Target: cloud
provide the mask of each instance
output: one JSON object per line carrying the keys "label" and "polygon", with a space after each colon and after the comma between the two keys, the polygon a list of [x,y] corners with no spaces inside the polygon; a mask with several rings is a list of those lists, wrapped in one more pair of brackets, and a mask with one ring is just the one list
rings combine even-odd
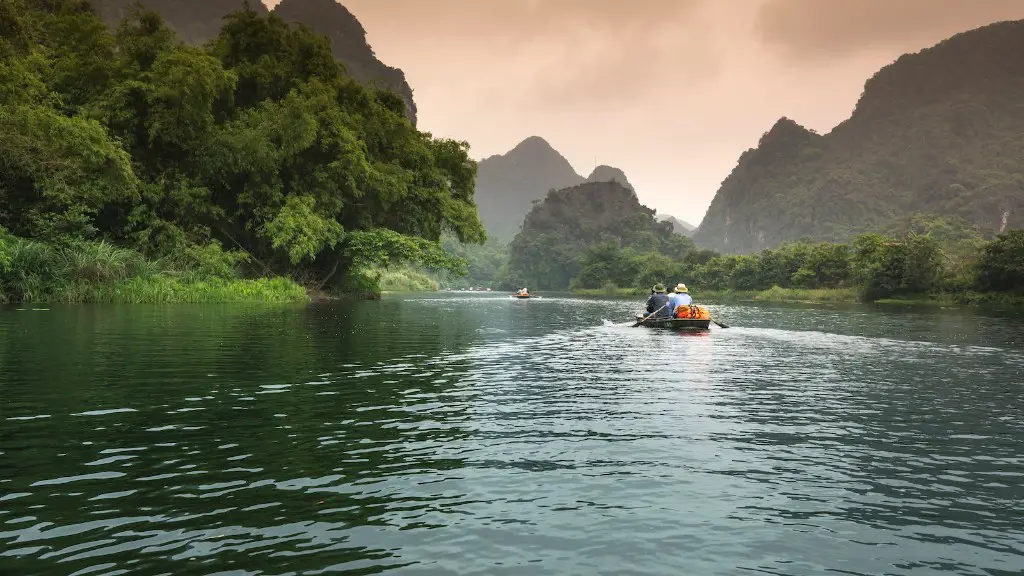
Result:
{"label": "cloud", "polygon": [[869,49],[916,50],[959,32],[1001,20],[1014,20],[1024,18],[1024,2],[1017,0],[766,0],[759,9],[755,29],[762,41],[780,50],[793,59],[815,60],[845,57]]}
{"label": "cloud", "polygon": [[469,74],[492,77],[489,88],[479,95],[491,101],[517,102],[524,106],[549,106],[610,105],[636,96],[666,74],[683,74],[695,79],[715,74],[714,53],[701,37],[707,27],[699,25],[700,9],[708,0],[502,0],[387,0],[349,0],[344,2],[363,22],[388,21],[388,29],[371,29],[371,43],[377,48],[376,38],[400,36],[427,38],[420,50],[450,63],[454,75]]}

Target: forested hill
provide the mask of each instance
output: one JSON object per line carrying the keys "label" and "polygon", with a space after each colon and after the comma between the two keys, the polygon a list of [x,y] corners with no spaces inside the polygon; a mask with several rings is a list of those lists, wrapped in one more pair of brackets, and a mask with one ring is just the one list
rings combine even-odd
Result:
{"label": "forested hill", "polygon": [[[344,64],[348,73],[358,80],[394,91],[401,96],[407,107],[407,115],[415,125],[416,109],[411,88],[401,70],[380,62],[366,40],[366,31],[355,16],[335,0],[282,0],[273,12],[288,22],[302,23],[330,39],[334,57]],[[169,26],[185,41],[194,44],[204,43],[218,36],[224,16],[243,7],[245,0],[139,0],[143,6],[160,14]],[[90,0],[90,4],[108,25],[115,26],[127,15],[135,0]],[[265,15],[268,9],[258,0],[249,0],[248,5],[253,11]]]}
{"label": "forested hill", "polygon": [[606,242],[643,252],[652,250],[679,256],[690,250],[692,241],[673,232],[671,224],[656,221],[654,210],[641,205],[634,191],[615,181],[584,183],[573,187],[549,192],[543,200],[535,205],[526,217],[521,231],[510,244],[506,286],[524,285],[541,290],[565,289],[580,270],[580,258],[590,248]]}
{"label": "forested hill", "polygon": [[599,166],[586,178],[577,173],[568,161],[543,138],[531,135],[504,155],[494,155],[479,161],[475,196],[481,219],[490,237],[506,241],[510,240],[521,228],[524,218],[535,202],[543,198],[552,189],[556,190],[577,185],[586,182],[600,182],[617,181],[631,191],[633,189],[622,170],[606,165]]}
{"label": "forested hill", "polygon": [[742,154],[733,172],[726,178],[693,237],[698,243],[724,252],[747,253],[795,239],[846,240],[855,232],[880,228],[914,213],[932,213],[963,218],[990,233],[1024,225],[1024,58],[1024,20],[994,24],[957,35],[919,53],[904,55],[869,79],[851,117],[826,135],[818,135],[783,117],[761,139],[757,147]]}
{"label": "forested hill", "polygon": [[[161,264],[218,278],[287,276],[318,291],[333,288],[372,293],[375,281],[365,271],[406,259],[459,272],[463,264],[440,249],[442,233],[467,243],[485,240],[473,199],[475,166],[464,143],[419,132],[405,120],[400,100],[393,93],[373,91],[349,76],[332,56],[327,39],[275,16],[242,9],[229,15],[217,37],[201,48],[180,43],[155,12],[141,11],[123,21],[115,34],[80,0],[3,0],[0,9],[0,149],[0,235],[19,245],[106,250],[113,244]],[[0,283],[10,279],[20,253],[0,250]],[[107,273],[83,266],[87,278],[104,280]],[[119,272],[126,278],[143,268]]]}

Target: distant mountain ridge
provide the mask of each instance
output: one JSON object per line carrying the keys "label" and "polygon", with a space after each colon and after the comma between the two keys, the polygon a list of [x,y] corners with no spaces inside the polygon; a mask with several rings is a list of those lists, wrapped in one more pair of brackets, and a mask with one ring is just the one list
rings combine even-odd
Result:
{"label": "distant mountain ridge", "polygon": [[625,174],[620,169],[601,164],[586,178],[577,173],[568,160],[540,136],[531,136],[522,141],[507,153],[488,157],[479,162],[475,196],[480,216],[489,236],[503,240],[510,240],[519,232],[525,217],[535,202],[544,198],[551,189],[558,190],[589,182],[616,182],[635,193]]}
{"label": "distant mountain ridge", "polygon": [[678,219],[671,215],[664,214],[657,216],[657,220],[661,222],[668,222],[672,224],[675,233],[690,236],[696,228],[696,227],[684,221]]}
{"label": "distant mountain ridge", "polygon": [[1024,58],[1024,21],[998,23],[965,32],[915,54],[904,55],[869,79],[851,117],[824,136],[813,132],[784,117],[760,139],[757,147],[743,153],[731,174],[723,182],[693,238],[700,244],[723,252],[748,253],[796,239],[843,240],[858,232],[877,228],[916,212],[963,218],[992,233],[1024,225]]}
{"label": "distant mountain ridge", "polygon": [[[361,82],[392,90],[401,96],[406,105],[408,118],[416,124],[417,112],[412,90],[402,70],[388,66],[379,60],[366,40],[366,31],[356,17],[345,7],[334,0],[282,0],[272,12],[288,22],[302,23],[331,40],[333,54],[353,77]],[[247,5],[256,13],[267,14],[269,10],[258,0],[139,0],[143,6],[160,14],[171,28],[185,41],[192,44],[200,44],[215,38],[219,32],[224,16]],[[88,0],[107,25],[115,26],[125,17],[135,0]]]}

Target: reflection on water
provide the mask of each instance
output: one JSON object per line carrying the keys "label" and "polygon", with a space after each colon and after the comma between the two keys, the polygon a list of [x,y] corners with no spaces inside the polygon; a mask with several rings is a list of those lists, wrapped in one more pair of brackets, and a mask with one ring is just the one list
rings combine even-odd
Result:
{"label": "reflection on water", "polygon": [[435,295],[325,306],[80,307],[0,312],[0,574],[293,574],[350,573],[695,574],[1017,574],[1024,570],[1024,430],[1021,398],[1024,328],[1019,320],[967,311],[781,306],[712,306],[733,328],[697,334],[627,327],[639,303],[557,297],[516,301],[496,295]]}

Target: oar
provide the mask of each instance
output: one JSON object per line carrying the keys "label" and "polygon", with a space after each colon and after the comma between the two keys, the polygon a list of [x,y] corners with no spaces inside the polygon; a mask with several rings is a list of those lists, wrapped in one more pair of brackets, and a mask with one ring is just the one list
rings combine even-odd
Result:
{"label": "oar", "polygon": [[638,327],[644,322],[662,309],[666,307],[668,305],[666,302],[666,304],[650,314],[644,317],[640,320],[635,323],[632,327]]}
{"label": "oar", "polygon": [[723,324],[718,322],[713,319],[710,319],[712,323],[713,323],[723,329],[729,328],[729,326]]}

